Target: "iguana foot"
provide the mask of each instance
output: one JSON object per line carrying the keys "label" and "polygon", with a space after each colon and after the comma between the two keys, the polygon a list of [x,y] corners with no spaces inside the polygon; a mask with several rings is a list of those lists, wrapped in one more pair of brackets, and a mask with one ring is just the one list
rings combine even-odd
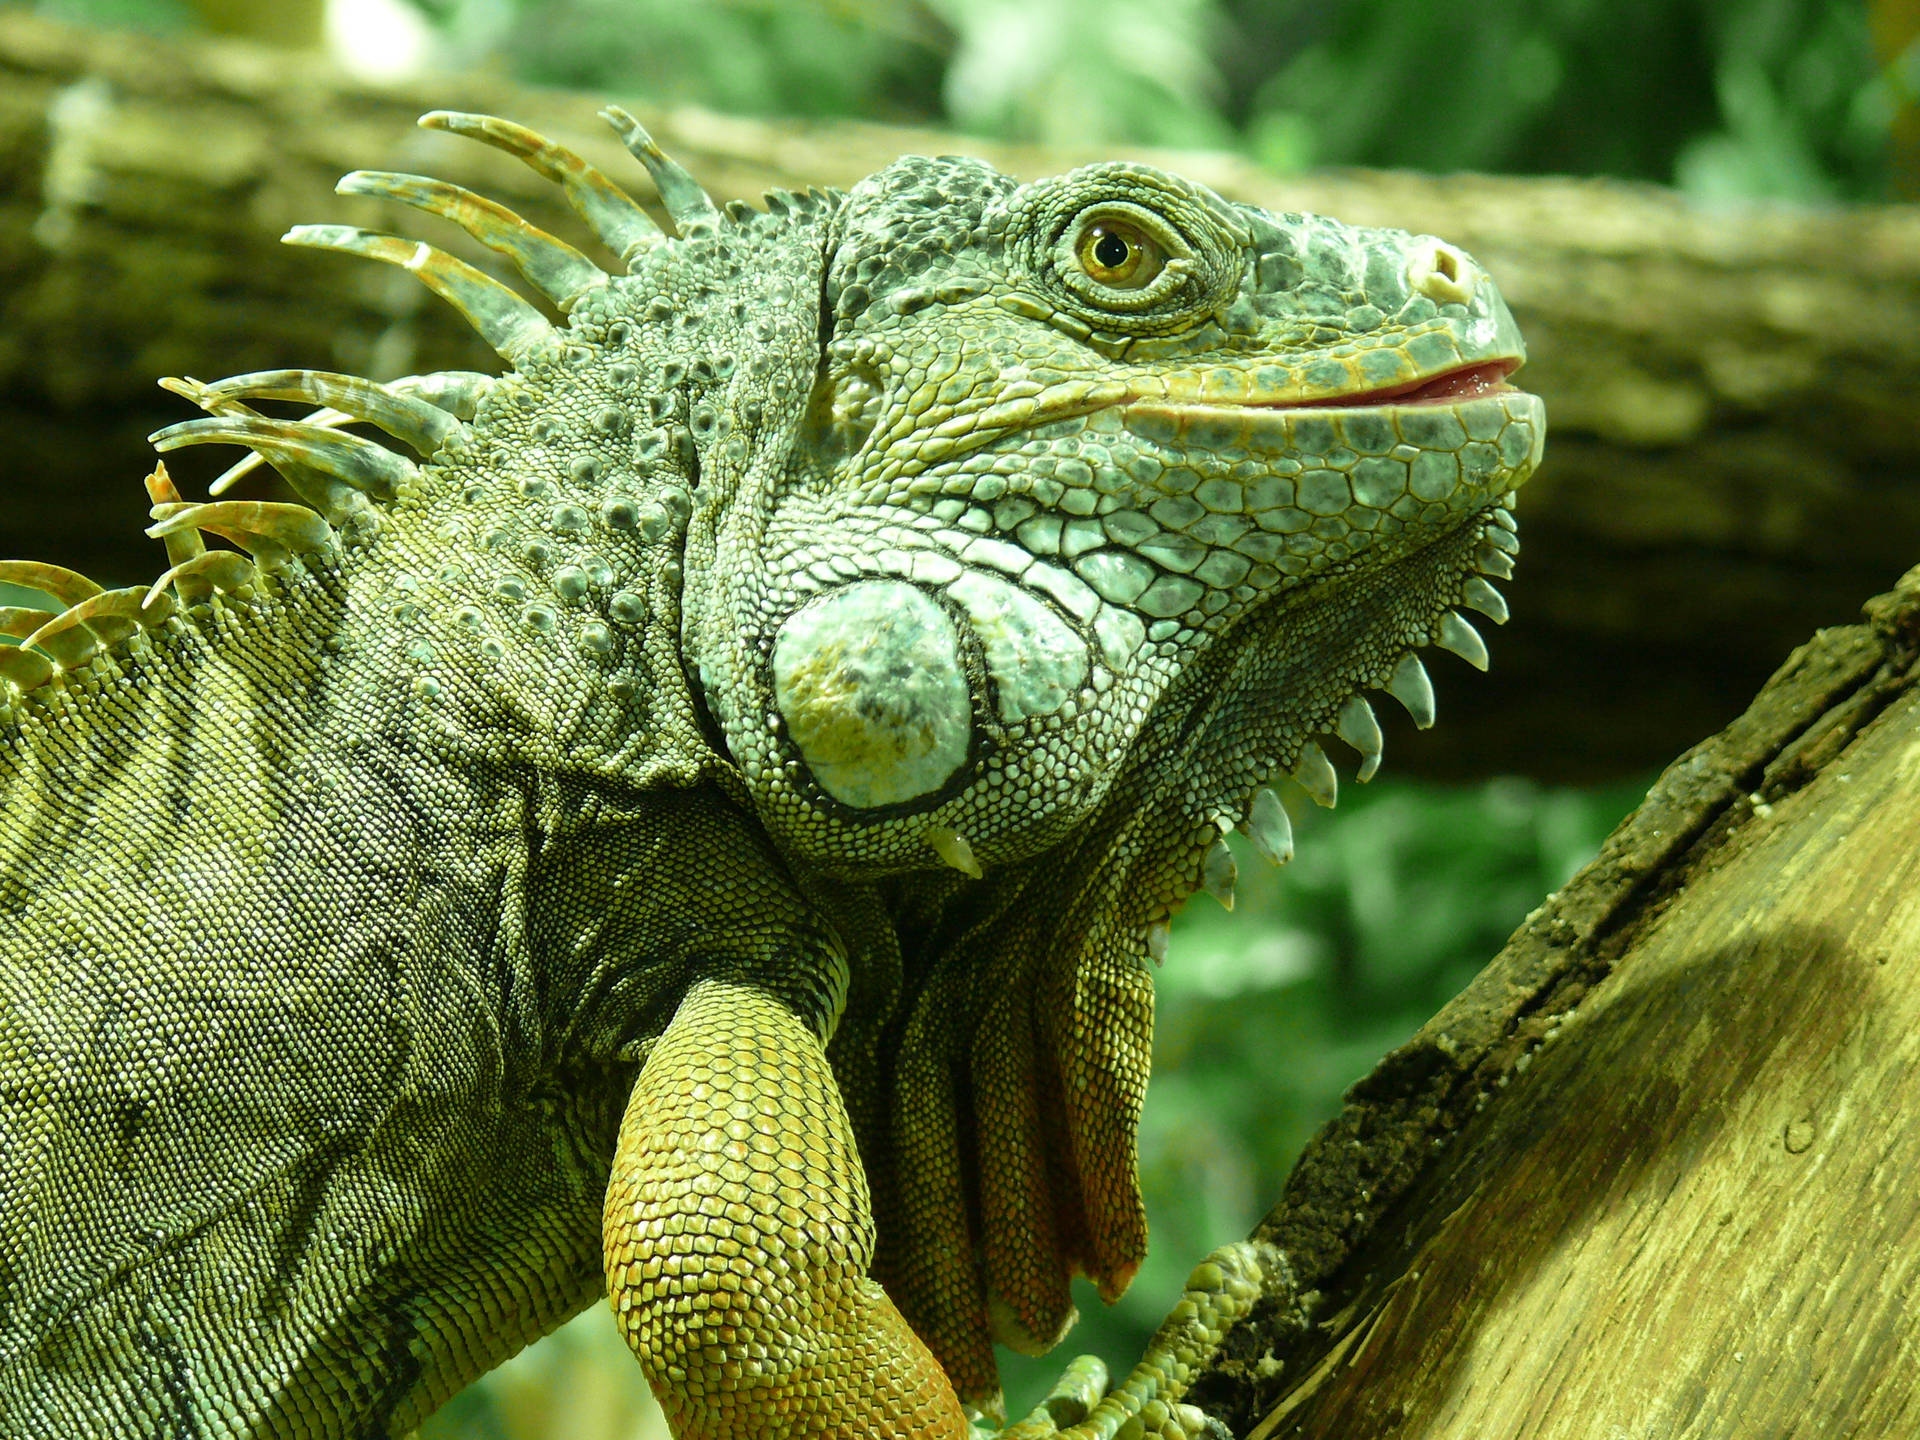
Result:
{"label": "iguana foot", "polygon": [[1266,1287],[1286,1272],[1286,1262],[1278,1248],[1261,1240],[1223,1245],[1200,1263],[1191,1274],[1182,1297],[1150,1341],[1142,1359],[1119,1386],[1108,1390],[1106,1367],[1094,1356],[1076,1358],[1043,1402],[1024,1419],[996,1434],[999,1440],[1225,1440],[1226,1428],[1180,1400],[1195,1374],[1219,1347],[1227,1331],[1250,1311]]}

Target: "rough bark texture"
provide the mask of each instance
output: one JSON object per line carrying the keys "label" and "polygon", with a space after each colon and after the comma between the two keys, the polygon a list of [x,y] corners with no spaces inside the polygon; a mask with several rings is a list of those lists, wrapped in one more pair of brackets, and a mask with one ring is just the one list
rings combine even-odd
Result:
{"label": "rough bark texture", "polygon": [[[1726,720],[1791,644],[1815,625],[1843,620],[1860,592],[1891,581],[1920,545],[1920,208],[1702,211],[1661,190],[1597,182],[1353,173],[1277,178],[1229,155],[1147,155],[1251,202],[1433,232],[1467,246],[1497,276],[1533,346],[1525,383],[1545,395],[1553,431],[1547,467],[1522,498],[1528,552],[1512,593],[1516,616],[1489,681],[1441,686],[1447,723],[1419,738],[1403,726],[1389,737],[1396,770],[1585,777],[1652,765]],[[218,375],[293,364],[385,375],[497,363],[406,275],[275,244],[290,223],[332,219],[405,230],[480,260],[433,220],[329,191],[336,176],[354,167],[423,170],[484,189],[568,236],[579,229],[532,173],[474,144],[413,129],[414,115],[432,107],[494,110],[549,132],[644,191],[635,166],[593,118],[596,100],[453,75],[386,88],[348,80],[312,56],[207,41],[174,43],[62,28],[18,11],[0,11],[0,472],[10,502],[0,517],[0,552],[61,560],[113,584],[149,577],[160,557],[138,534],[145,433],[186,413],[151,385],[159,374]],[[1113,153],[1048,151],[875,126],[774,124],[635,106],[658,137],[722,198],[811,183],[845,185],[903,153],[964,149],[1031,176]]]}
{"label": "rough bark texture", "polygon": [[1540,908],[1469,988],[1353,1091],[1343,1114],[1312,1144],[1261,1232],[1287,1248],[1321,1299],[1309,1331],[1283,1316],[1255,1317],[1204,1392],[1243,1436],[1324,1440],[1458,1440],[1909,1435],[1920,1431],[1920,1396],[1910,1381],[1920,1356],[1920,1072],[1920,568],[1867,608],[1869,624],[1824,631],[1794,653],[1740,720],[1675,761],[1588,868]]}

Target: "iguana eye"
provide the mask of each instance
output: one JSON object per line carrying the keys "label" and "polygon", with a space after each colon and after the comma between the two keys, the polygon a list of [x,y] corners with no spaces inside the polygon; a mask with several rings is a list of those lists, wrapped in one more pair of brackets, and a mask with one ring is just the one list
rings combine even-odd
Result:
{"label": "iguana eye", "polygon": [[1167,257],[1160,245],[1136,226],[1111,218],[1101,218],[1087,225],[1081,232],[1074,247],[1077,260],[1088,277],[1111,289],[1129,290],[1142,288],[1150,284],[1165,268]]}
{"label": "iguana eye", "polygon": [[1032,238],[1023,244],[1033,278],[1082,324],[1105,332],[1170,333],[1188,328],[1210,312],[1227,286],[1236,283],[1243,266],[1239,236],[1221,225],[1213,209],[1173,187],[1148,184],[1136,167],[1116,166],[1106,175],[1097,166],[1032,189],[1029,202],[1010,217],[1012,230]]}

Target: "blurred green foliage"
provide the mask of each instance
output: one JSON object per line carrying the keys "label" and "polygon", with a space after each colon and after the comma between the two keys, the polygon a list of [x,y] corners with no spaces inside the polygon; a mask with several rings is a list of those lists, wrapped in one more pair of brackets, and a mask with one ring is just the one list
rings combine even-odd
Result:
{"label": "blurred green foliage", "polygon": [[168,34],[195,28],[196,18],[189,0],[34,0],[33,9],[52,18],[74,23],[133,30],[154,34]]}
{"label": "blurred green foliage", "polygon": [[[1608,175],[1670,183],[1706,197],[1761,197],[1808,201],[1886,198],[1892,118],[1920,83],[1920,43],[1907,35],[1903,53],[1877,62],[1864,0],[1660,0],[1632,6],[1601,0],[1483,0],[1471,8],[1425,0],[409,0],[434,23],[442,68],[495,65],[529,81],[770,116],[843,116],[953,126],[996,138],[1234,148],[1279,169],[1336,165]],[[41,10],[65,17],[161,31],[190,26],[211,0],[37,0]]]}
{"label": "blurred green foliage", "polygon": [[1702,193],[1817,200],[1882,196],[1895,86],[1876,68],[1864,5],[1809,0],[1688,0],[1625,6],[1600,0],[1486,0],[1470,9],[1413,0],[704,0],[417,0],[473,53],[500,54],[525,78],[764,114],[847,115],[949,125],[1001,138],[1239,148],[1283,170],[1317,163],[1611,175],[1679,184]]}
{"label": "blurred green foliage", "polygon": [[1677,184],[1707,195],[1820,200],[1882,196],[1895,88],[1875,67],[1865,6],[1812,0],[1689,0],[1625,6],[1603,0],[1486,0],[1470,9],[1417,0],[704,0],[416,0],[468,54],[500,54],[524,78],[764,114],[847,115],[949,125],[1008,139],[1238,148],[1282,170],[1317,164],[1615,175]]}

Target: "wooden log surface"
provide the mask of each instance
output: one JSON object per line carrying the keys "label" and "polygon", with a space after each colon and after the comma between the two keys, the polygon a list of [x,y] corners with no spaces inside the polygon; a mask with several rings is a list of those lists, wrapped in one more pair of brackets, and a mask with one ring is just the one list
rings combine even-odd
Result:
{"label": "wooden log surface", "polygon": [[1200,1391],[1240,1435],[1275,1440],[1614,1440],[1618,1437],[1902,1437],[1920,1428],[1920,973],[1920,568],[1868,608],[1868,624],[1826,631],[1798,650],[1736,724],[1680,757],[1584,872],[1541,907],[1475,982],[1352,1092],[1344,1114],[1314,1141],[1260,1232],[1286,1248],[1317,1299],[1307,1326],[1272,1309],[1235,1335],[1232,1360]]}
{"label": "wooden log surface", "polygon": [[[1441,726],[1423,735],[1390,721],[1388,756],[1396,771],[1585,778],[1648,769],[1728,719],[1795,641],[1896,577],[1920,547],[1920,207],[1812,211],[1778,207],[1700,208],[1657,188],[1588,181],[1352,172],[1276,177],[1233,155],[1044,149],[854,123],[772,123],[632,104],[648,125],[721,199],[811,183],[847,185],[905,152],[968,151],[1024,176],[1126,152],[1181,170],[1239,200],[1439,233],[1471,249],[1503,285],[1532,347],[1524,382],[1547,398],[1549,462],[1521,499],[1527,551],[1510,593],[1516,617],[1487,680],[1440,674]],[[425,171],[482,189],[568,237],[580,229],[543,181],[503,155],[411,124],[428,107],[510,114],[575,147],[649,198],[635,166],[593,116],[599,97],[526,90],[485,75],[435,76],[384,86],[346,78],[313,55],[203,39],[168,41],[63,27],[19,9],[0,9],[0,496],[0,553],[57,560],[119,585],[155,574],[159,550],[139,535],[146,433],[188,412],[151,382],[301,364],[385,376],[438,367],[498,367],[449,312],[399,272],[276,244],[289,224],[323,219],[401,230],[493,264],[444,225],[386,202],[330,194],[336,176],[357,167]],[[210,454],[180,460],[185,481],[220,464]]]}

